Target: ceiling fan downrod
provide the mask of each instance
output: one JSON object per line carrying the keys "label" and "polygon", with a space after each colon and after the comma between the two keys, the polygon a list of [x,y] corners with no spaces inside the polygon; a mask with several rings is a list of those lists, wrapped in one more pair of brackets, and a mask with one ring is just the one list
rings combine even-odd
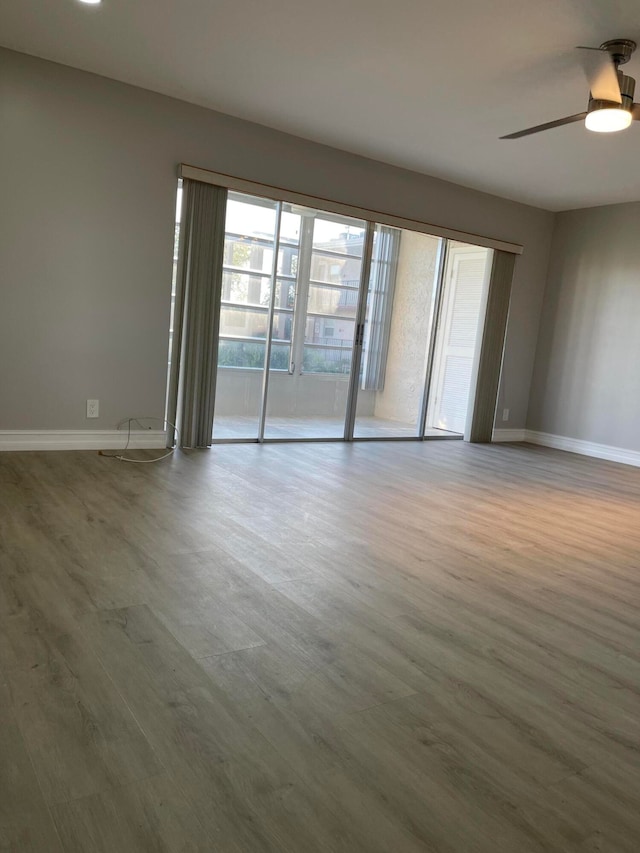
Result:
{"label": "ceiling fan downrod", "polygon": [[612,60],[616,67],[626,64],[630,59],[637,47],[636,41],[627,39],[614,39],[603,42],[600,46],[600,49],[606,51],[610,54]]}

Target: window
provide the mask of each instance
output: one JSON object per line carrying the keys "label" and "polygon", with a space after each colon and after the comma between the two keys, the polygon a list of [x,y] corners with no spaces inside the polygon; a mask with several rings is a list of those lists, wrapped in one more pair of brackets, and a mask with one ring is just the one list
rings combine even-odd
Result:
{"label": "window", "polygon": [[[218,362],[218,366],[244,368],[263,368],[270,306],[274,254],[276,250],[276,204],[272,201],[229,192],[226,216]],[[290,363],[296,276],[298,263],[299,241],[299,216],[288,213],[283,215],[280,230],[272,346],[270,364],[272,369],[288,369]]]}
{"label": "window", "polygon": [[[276,290],[273,303],[270,369],[302,373],[349,374],[355,333],[366,227],[362,221],[289,204],[282,204],[279,233],[275,234],[277,225],[277,202],[230,191],[226,216],[218,366],[249,369],[263,369],[271,301],[274,266],[276,271]],[[373,261],[381,267],[388,265],[395,250],[395,229],[388,229],[388,241],[374,255]],[[371,373],[367,380],[372,388],[378,380]],[[384,287],[377,298],[387,299]],[[392,295],[389,289],[389,309]]]}

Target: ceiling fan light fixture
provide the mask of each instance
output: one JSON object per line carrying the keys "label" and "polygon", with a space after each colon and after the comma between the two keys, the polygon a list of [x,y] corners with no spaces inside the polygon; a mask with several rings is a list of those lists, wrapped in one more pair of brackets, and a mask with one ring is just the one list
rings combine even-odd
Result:
{"label": "ceiling fan light fixture", "polygon": [[640,122],[640,103],[634,103],[635,79],[622,73],[618,68],[629,61],[637,47],[636,42],[625,39],[614,39],[601,44],[599,48],[579,47],[590,89],[588,106],[586,111],[578,113],[500,137],[502,139],[517,139],[578,122],[584,121],[587,130],[602,133],[614,133],[628,128],[634,120]]}
{"label": "ceiling fan light fixture", "polygon": [[632,114],[630,110],[626,109],[624,105],[606,103],[601,105],[596,104],[592,105],[585,118],[585,125],[588,130],[601,133],[609,133],[621,131],[629,127],[632,121]]}

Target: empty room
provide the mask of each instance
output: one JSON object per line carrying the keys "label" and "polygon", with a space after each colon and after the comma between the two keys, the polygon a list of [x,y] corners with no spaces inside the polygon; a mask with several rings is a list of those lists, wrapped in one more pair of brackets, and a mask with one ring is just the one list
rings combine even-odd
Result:
{"label": "empty room", "polygon": [[456,3],[208,0],[1,0],[0,22],[0,851],[36,853],[637,853],[640,847],[640,129],[640,18],[633,0],[460,0]]}

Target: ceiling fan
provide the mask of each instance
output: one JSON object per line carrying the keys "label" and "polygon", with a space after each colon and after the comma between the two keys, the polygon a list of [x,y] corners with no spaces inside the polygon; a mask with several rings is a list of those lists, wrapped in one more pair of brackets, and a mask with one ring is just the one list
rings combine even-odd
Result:
{"label": "ceiling fan", "polygon": [[626,39],[615,39],[604,42],[599,48],[578,47],[581,53],[590,90],[588,106],[586,111],[500,137],[502,139],[516,139],[582,120],[588,130],[599,132],[613,132],[627,129],[633,120],[640,121],[640,103],[633,103],[635,80],[620,71],[618,67],[628,62],[637,46],[634,41]]}

